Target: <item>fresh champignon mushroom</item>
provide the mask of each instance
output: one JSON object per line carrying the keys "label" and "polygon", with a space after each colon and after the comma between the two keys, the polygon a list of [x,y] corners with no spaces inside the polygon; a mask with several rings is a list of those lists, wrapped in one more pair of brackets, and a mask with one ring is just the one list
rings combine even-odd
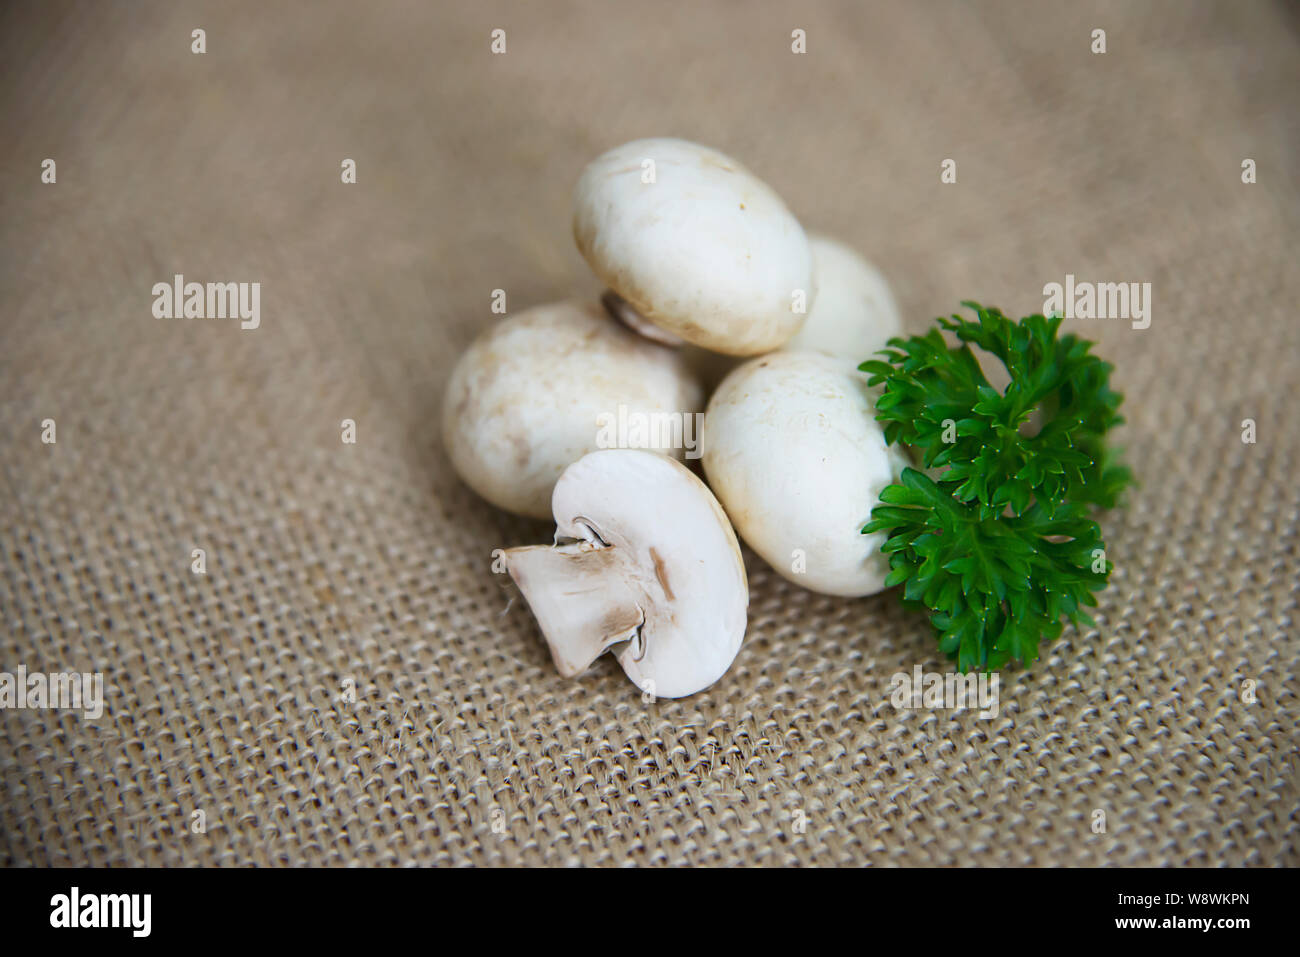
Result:
{"label": "fresh champignon mushroom", "polygon": [[827,237],[812,235],[809,239],[812,250],[816,297],[800,330],[782,347],[782,351],[814,351],[853,360],[855,364],[874,357],[876,350],[884,348],[888,339],[901,334],[902,325],[899,310],[883,274],[849,247]]}
{"label": "fresh champignon mushroom", "polygon": [[701,442],[704,468],[710,484],[741,537],[782,576],[812,591],[841,596],[862,596],[882,590],[889,568],[880,550],[882,535],[860,535],[884,486],[896,480],[906,462],[886,441],[874,417],[874,399],[864,376],[849,361],[816,353],[777,352],[749,361],[732,372],[715,391],[706,411]]}
{"label": "fresh champignon mushroom", "polygon": [[713,351],[736,355],[756,355],[779,347],[797,331],[813,298],[811,251],[803,230],[776,193],[739,163],[717,151],[677,138],[635,140],[601,155],[586,168],[575,189],[573,231],[580,251],[597,275],[618,295],[611,305],[634,328],[666,331],[667,341],[684,340]]}
{"label": "fresh champignon mushroom", "polygon": [[[813,256],[813,284],[816,296],[803,324],[795,336],[776,351],[813,351],[852,360],[856,364],[868,358],[877,358],[876,352],[885,347],[889,338],[901,335],[902,325],[899,310],[883,274],[850,248],[834,240],[813,234],[808,237]],[[746,359],[712,352],[687,344],[681,348],[682,357],[699,376],[706,391],[710,394],[727,374]]]}
{"label": "fresh champignon mushroom", "polygon": [[505,549],[505,566],[526,599],[549,646],[558,671],[567,678],[580,673],[605,651],[625,642],[616,655],[628,677],[645,692],[671,698],[687,696],[708,687],[727,670],[739,650],[746,626],[747,581],[735,534],[715,498],[696,476],[673,459],[643,451],[614,449],[591,452],[568,467],[555,485],[553,500],[557,545]]}
{"label": "fresh champignon mushroom", "polygon": [[[621,404],[630,416],[692,415],[702,410],[705,397],[697,377],[675,350],[651,342],[613,322],[598,303],[565,302],[532,308],[497,323],[471,345],[455,367],[446,387],[442,411],[443,438],[455,470],[470,487],[499,508],[535,518],[549,518],[552,490],[563,469],[599,446],[602,416],[617,418]],[[680,458],[686,453],[671,429],[660,429],[646,435],[646,447]]]}

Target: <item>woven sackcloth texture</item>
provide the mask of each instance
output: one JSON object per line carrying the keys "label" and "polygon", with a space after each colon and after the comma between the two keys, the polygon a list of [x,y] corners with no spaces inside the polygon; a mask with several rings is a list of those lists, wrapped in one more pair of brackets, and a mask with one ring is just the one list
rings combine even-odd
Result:
{"label": "woven sackcloth texture", "polygon": [[[4,131],[0,141],[0,488],[0,671],[103,673],[103,712],[15,706],[0,711],[0,861],[8,865],[679,864],[1280,865],[1297,863],[1297,583],[1300,184],[1300,54],[1294,8],[1268,3],[367,3],[6,3],[0,28]],[[893,706],[894,674],[950,671],[924,621],[887,594],[852,601],[814,595],[787,582],[746,551],[752,598],[745,646],[721,682],[687,699],[646,701],[608,656],[577,680],[558,677],[525,602],[492,564],[493,548],[550,541],[551,524],[514,518],[485,504],[454,475],[439,437],[440,396],[455,358],[493,321],[492,290],[506,289],[508,310],[601,291],[570,237],[570,191],[585,162],[618,143],[653,134],[700,140],[738,158],[777,189],[806,226],[853,244],[886,272],[912,332],[972,297],[1018,316],[1042,310],[1047,282],[1150,282],[1150,328],[1122,319],[1066,320],[1114,364],[1128,422],[1117,436],[1142,485],[1102,521],[1115,570],[1091,629],[1067,630],[1032,668],[1003,672],[999,714]],[[260,323],[153,317],[154,283],[260,282]]]}

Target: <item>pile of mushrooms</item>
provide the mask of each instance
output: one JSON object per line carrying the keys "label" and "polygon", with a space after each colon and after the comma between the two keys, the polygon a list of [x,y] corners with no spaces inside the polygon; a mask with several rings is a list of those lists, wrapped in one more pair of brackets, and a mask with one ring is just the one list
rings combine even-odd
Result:
{"label": "pile of mushrooms", "polygon": [[[882,275],[853,251],[830,238],[808,236],[777,194],[738,162],[717,151],[683,140],[660,138],[633,141],[599,156],[582,173],[574,193],[573,233],[580,253],[608,289],[599,303],[572,301],[535,307],[498,322],[463,354],[447,383],[442,412],[443,439],[456,472],[484,499],[512,513],[556,521],[555,544],[504,549],[504,566],[528,602],[562,676],[578,675],[609,650],[643,693],[670,698],[692,695],[719,680],[739,652],[746,626],[748,585],[736,533],[780,575],[814,592],[859,597],[882,590],[888,570],[878,536],[860,534],[883,487],[896,480],[906,460],[886,444],[874,417],[874,395],[856,366],[901,331],[900,315]],[[660,436],[642,448],[601,448],[599,422],[622,408],[635,415],[705,413],[699,442],[707,485],[683,464],[686,450]]]}

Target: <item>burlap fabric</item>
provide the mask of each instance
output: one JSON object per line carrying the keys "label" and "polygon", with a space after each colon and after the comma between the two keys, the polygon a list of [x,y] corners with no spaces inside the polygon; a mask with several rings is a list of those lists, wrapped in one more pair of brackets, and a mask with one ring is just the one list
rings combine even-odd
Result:
{"label": "burlap fabric", "polygon": [[[1297,37],[1293,9],[1261,2],[1098,4],[130,3],[6,5],[3,18],[3,337],[0,669],[103,672],[104,715],[31,709],[0,712],[0,859],[9,864],[790,864],[1277,865],[1297,862],[1297,427]],[[852,242],[887,272],[913,331],[972,297],[1019,315],[1043,309],[1043,284],[1065,279],[1151,282],[1152,321],[1075,320],[1115,364],[1129,422],[1121,438],[1144,485],[1105,524],[1116,570],[1092,631],[1068,631],[1031,671],[1004,673],[1000,714],[895,709],[888,696],[893,673],[949,670],[925,625],[888,594],[854,601],[815,596],[785,582],[747,553],[752,592],[748,638],[733,668],[713,689],[684,700],[646,703],[610,659],[576,681],[557,677],[528,610],[490,560],[493,547],[547,541],[552,527],[496,512],[458,482],[439,443],[437,409],[451,363],[489,322],[492,289],[506,289],[510,309],[599,290],[569,236],[569,191],[584,163],[609,146],[643,135],[684,135],[734,154],[775,186],[807,226]],[[261,325],[153,318],[151,287],[179,273],[193,280],[261,282]],[[356,185],[340,182],[343,159],[356,160]],[[43,159],[57,161],[57,183],[41,183]],[[806,30],[807,53],[791,53],[792,30]],[[957,183],[939,182],[944,159],[956,161]],[[341,442],[341,420],[356,421],[356,444]],[[206,54],[191,53],[193,29],[206,30]],[[494,28],[506,30],[506,54],[489,49]],[[1241,182],[1245,158],[1256,161],[1258,183]],[[1105,29],[1107,52],[1092,53],[1092,30]]]}

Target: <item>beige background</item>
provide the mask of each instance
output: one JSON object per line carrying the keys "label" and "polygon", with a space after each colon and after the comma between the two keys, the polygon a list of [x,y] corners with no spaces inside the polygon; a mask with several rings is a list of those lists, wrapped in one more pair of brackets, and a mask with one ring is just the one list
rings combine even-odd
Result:
{"label": "beige background", "polygon": [[[8,3],[2,37],[0,420],[0,669],[103,671],[106,714],[0,712],[0,860],[7,864],[785,863],[1267,865],[1297,863],[1297,382],[1300,378],[1297,16],[1282,6],[1250,0],[1221,4],[311,3]],[[489,292],[505,287],[512,309],[598,289],[569,237],[569,190],[587,159],[629,138],[666,134],[698,139],[737,156],[777,188],[806,225],[849,240],[887,272],[913,331],[972,296],[1017,314],[1040,310],[1047,281],[1151,281],[1154,321],[1142,332],[1119,320],[1079,321],[1127,391],[1125,442],[1144,487],[1104,522],[1116,571],[1092,632],[1068,632],[1030,672],[1004,674],[1001,716],[894,711],[887,694],[895,671],[947,669],[923,620],[901,612],[892,594],[849,602],[799,591],[747,555],[752,587],[750,634],[731,672],[705,694],[647,705],[608,659],[578,681],[558,678],[526,607],[488,564],[493,547],[546,540],[552,529],[487,507],[452,475],[436,430],[440,392],[453,360],[490,321]],[[262,325],[152,319],[150,286],[179,272],[192,279],[262,282]],[[193,547],[207,549],[207,577],[189,572]],[[939,185],[942,159],[958,161],[958,184]],[[357,160],[359,183],[339,183],[342,158]],[[1258,161],[1258,185],[1240,183],[1242,158]],[[507,29],[508,54],[489,54],[494,27]],[[340,444],[342,418],[357,420],[358,444]],[[57,185],[39,183],[43,158],[57,159]],[[789,52],[793,28],[807,30],[807,55]],[[207,30],[207,54],[189,52],[194,27]],[[39,442],[45,417],[57,420],[57,445]],[[1107,29],[1108,53],[1089,52],[1095,27]],[[1257,420],[1258,444],[1241,443],[1244,417]],[[191,833],[192,811],[206,812],[206,834]]]}

